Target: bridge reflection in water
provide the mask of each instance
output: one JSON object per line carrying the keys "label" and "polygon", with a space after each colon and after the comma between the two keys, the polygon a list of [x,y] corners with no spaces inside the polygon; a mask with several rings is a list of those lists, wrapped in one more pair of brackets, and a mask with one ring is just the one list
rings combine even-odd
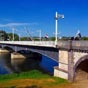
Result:
{"label": "bridge reflection in water", "polygon": [[0,74],[5,74],[12,73],[11,68],[10,70],[11,64],[10,54],[4,53],[0,53]]}
{"label": "bridge reflection in water", "polygon": [[11,54],[9,53],[5,54],[7,53],[4,53],[0,54],[0,74],[9,74],[14,72],[18,72],[29,71],[35,69],[40,70],[44,72],[49,72],[51,74],[55,73],[54,72],[54,68],[53,67],[58,65],[58,62],[55,61],[50,58],[46,57],[47,56],[39,55],[41,54],[30,52],[32,53],[27,53],[28,57],[27,56],[24,60],[18,57],[18,59],[16,58],[15,60],[14,58],[12,62],[11,58]]}

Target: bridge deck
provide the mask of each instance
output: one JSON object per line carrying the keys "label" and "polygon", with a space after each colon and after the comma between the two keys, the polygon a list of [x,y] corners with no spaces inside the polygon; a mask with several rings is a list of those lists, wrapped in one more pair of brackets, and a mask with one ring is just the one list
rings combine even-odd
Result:
{"label": "bridge deck", "polygon": [[9,44],[22,45],[26,45],[33,46],[37,46],[50,47],[55,47],[55,42],[53,41],[0,41],[1,44]]}
{"label": "bridge deck", "polygon": [[[79,41],[73,41],[69,40],[67,41],[58,41],[58,43],[57,48],[62,49],[67,49],[80,50],[88,50],[88,41],[81,41],[77,40]],[[55,42],[53,41],[0,41],[1,44],[9,44],[22,45],[36,46],[50,47],[52,47],[56,48]]]}

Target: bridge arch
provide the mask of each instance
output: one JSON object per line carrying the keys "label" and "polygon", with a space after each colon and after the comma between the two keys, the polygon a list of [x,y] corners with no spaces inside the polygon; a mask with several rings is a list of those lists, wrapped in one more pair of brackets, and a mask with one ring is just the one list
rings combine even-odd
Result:
{"label": "bridge arch", "polygon": [[88,79],[88,55],[86,55],[82,57],[76,62],[76,65],[75,63],[73,70],[74,68],[74,80],[78,81]]}
{"label": "bridge arch", "polygon": [[26,46],[22,45],[13,45],[5,44],[3,45],[4,44],[0,45],[4,48],[4,47],[8,47],[12,49],[16,52],[22,50],[27,50],[41,54],[50,58],[53,60],[58,62],[58,49],[57,48],[49,47],[43,47],[39,46],[41,47],[37,46],[28,46],[24,45]]}
{"label": "bridge arch", "polygon": [[10,47],[6,46],[2,47],[10,52],[15,52],[13,51],[15,50]]}
{"label": "bridge arch", "polygon": [[54,66],[57,66],[58,65],[58,61],[55,60],[51,57],[46,54],[43,53],[43,52],[36,50],[32,49],[28,49],[28,51],[33,52],[33,53],[41,55],[40,62],[40,66],[44,69],[52,74],[54,74]]}
{"label": "bridge arch", "polygon": [[[29,47],[29,46],[20,46],[20,45],[18,45],[16,46],[16,45],[4,45],[3,48],[12,49],[17,52],[20,53],[20,51],[30,51],[30,52],[36,53],[37,55],[41,55],[42,57],[41,56],[40,63],[39,63],[41,67],[43,67],[46,70],[52,73],[52,74],[54,73],[54,66],[58,66],[58,50],[53,48],[47,48],[47,47],[39,47],[37,46],[37,47],[31,46]],[[25,62],[29,62],[27,61],[27,58]],[[36,55],[35,56],[36,56]]]}
{"label": "bridge arch", "polygon": [[[42,51],[40,51],[36,49],[32,49],[23,47],[24,48],[21,47],[18,49],[19,48],[15,49],[17,47],[13,46],[15,47],[11,46],[5,46],[5,44],[3,48],[11,52],[15,52],[15,51],[20,53],[20,51],[28,51],[40,54],[52,59],[52,60],[56,61],[58,61],[54,59],[49,55],[48,55]],[[47,53],[48,53],[48,52],[47,51]],[[51,54],[52,56],[52,53]]]}

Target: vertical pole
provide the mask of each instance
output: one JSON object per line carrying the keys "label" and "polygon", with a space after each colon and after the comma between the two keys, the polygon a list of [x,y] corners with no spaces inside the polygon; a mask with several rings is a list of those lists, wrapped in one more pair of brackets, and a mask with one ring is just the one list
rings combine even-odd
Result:
{"label": "vertical pole", "polygon": [[40,42],[41,40],[41,29],[40,32],[40,36],[39,34],[40,38]]}
{"label": "vertical pole", "polygon": [[21,40],[20,37],[20,33],[19,36],[19,42]]}
{"label": "vertical pole", "polygon": [[55,32],[55,45],[57,45],[58,37],[58,13],[56,11],[56,18],[55,16],[56,21]]}
{"label": "vertical pole", "polygon": [[12,29],[13,33],[13,42],[14,40],[14,28]]}
{"label": "vertical pole", "polygon": [[39,39],[41,42],[41,30],[36,31],[39,33]]}

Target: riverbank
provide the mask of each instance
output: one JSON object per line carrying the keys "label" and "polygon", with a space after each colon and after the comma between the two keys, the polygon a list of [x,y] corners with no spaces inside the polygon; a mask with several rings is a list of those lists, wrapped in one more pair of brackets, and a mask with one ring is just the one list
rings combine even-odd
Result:
{"label": "riverbank", "polygon": [[20,73],[16,74],[18,73],[4,75],[0,75],[0,88],[88,88],[88,80],[76,81],[78,82],[71,83],[66,80],[56,77],[51,76],[41,72],[37,70],[33,70],[29,72],[24,72]]}
{"label": "riverbank", "polygon": [[20,87],[25,88],[57,88],[59,86],[65,85],[64,86],[68,84],[69,86],[69,82],[63,79],[55,77],[48,75],[36,70],[32,70],[34,71],[19,73],[20,74],[13,73],[15,74],[1,75],[0,76],[0,88],[4,88],[6,87],[13,88],[17,88],[19,87],[22,88]]}

